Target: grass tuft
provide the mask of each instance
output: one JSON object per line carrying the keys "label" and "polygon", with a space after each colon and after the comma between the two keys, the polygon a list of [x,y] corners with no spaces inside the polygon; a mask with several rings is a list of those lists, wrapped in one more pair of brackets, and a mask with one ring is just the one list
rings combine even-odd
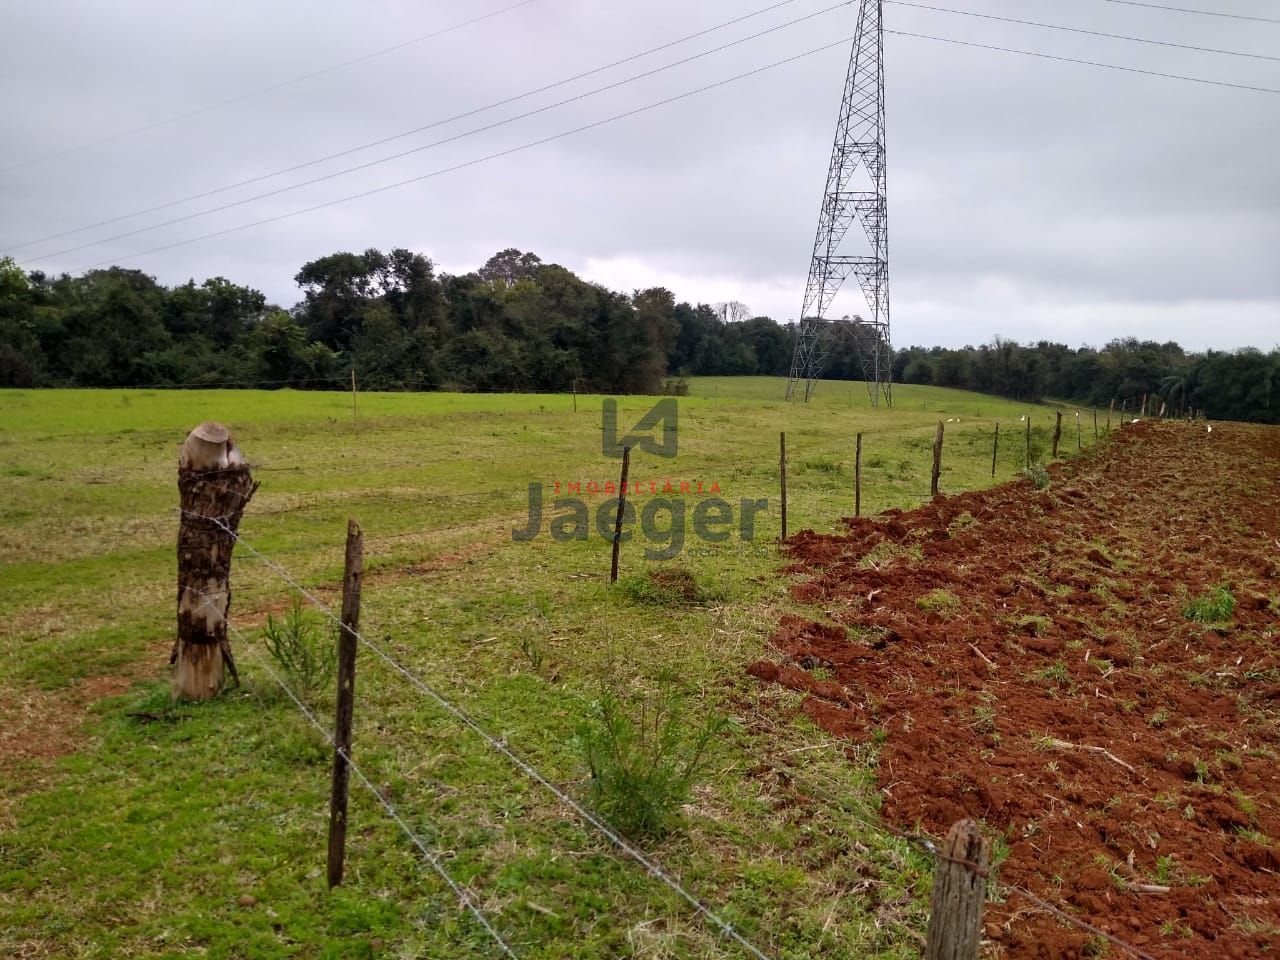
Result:
{"label": "grass tuft", "polygon": [[1228,584],[1221,584],[1208,590],[1187,603],[1182,612],[1187,619],[1200,624],[1216,624],[1230,621],[1234,613],[1236,602]]}
{"label": "grass tuft", "polygon": [[723,593],[701,582],[694,574],[684,568],[670,567],[620,578],[616,586],[625,597],[634,603],[665,607],[676,607],[703,604],[723,599]]}
{"label": "grass tuft", "polygon": [[682,697],[668,685],[655,697],[640,697],[638,703],[629,704],[608,688],[593,705],[589,720],[579,728],[577,743],[589,769],[588,800],[594,810],[621,833],[633,840],[657,840],[670,832],[680,807],[688,800],[692,786],[707,769],[707,750],[713,739],[729,725],[726,719],[711,715],[700,726],[691,727],[685,719]]}

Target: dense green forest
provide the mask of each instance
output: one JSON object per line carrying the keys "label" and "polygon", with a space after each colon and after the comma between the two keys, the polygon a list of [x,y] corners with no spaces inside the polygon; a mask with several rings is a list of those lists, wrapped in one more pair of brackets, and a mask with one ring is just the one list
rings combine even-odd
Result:
{"label": "dense green forest", "polygon": [[[672,378],[693,375],[787,375],[796,326],[753,315],[740,303],[690,305],[663,288],[616,293],[514,248],[500,252],[473,274],[438,274],[428,257],[399,248],[386,253],[373,249],[357,254],[340,252],[306,263],[295,276],[303,298],[289,310],[267,303],[263,294],[220,277],[167,288],[140,271],[115,268],[54,277],[0,259],[0,386],[282,386],[330,389],[348,380],[353,367],[362,388],[387,390],[566,391],[573,386],[598,392],[657,393],[673,387]],[[1100,349],[1043,342],[1025,346],[997,337],[991,344],[957,349],[911,347],[894,353],[893,380],[969,389],[1029,401],[1053,397],[1094,405],[1158,395],[1171,414],[1195,407],[1213,418],[1280,423],[1280,350],[1188,353],[1176,344],[1117,340]],[[851,336],[839,336],[824,373],[834,379],[861,379]]]}

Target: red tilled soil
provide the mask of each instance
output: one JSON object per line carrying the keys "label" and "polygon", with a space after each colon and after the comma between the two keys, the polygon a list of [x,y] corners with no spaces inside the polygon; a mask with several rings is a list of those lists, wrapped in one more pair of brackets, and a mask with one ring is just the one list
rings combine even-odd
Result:
{"label": "red tilled soil", "polygon": [[[941,836],[960,817],[975,818],[1008,846],[999,881],[1020,886],[1159,958],[1248,957],[1280,946],[1280,429],[1145,423],[1127,427],[1094,453],[1051,469],[1052,485],[1041,492],[1022,479],[991,490],[937,499],[916,511],[848,521],[844,537],[802,532],[789,541],[795,598],[817,608],[814,621],[787,617],[773,638],[781,661],[752,664],[752,675],[807,692],[802,712],[835,736],[861,741],[883,736],[878,772],[888,823]],[[1015,958],[1104,956],[1089,936],[1014,897],[988,906],[987,933],[997,955]],[[1201,626],[1183,615],[1188,599],[1228,581],[1237,605],[1228,625]]]}

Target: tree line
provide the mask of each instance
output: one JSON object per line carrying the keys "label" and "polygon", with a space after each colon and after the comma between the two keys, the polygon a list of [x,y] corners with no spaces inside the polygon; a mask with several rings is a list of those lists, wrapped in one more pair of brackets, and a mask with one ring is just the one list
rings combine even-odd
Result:
{"label": "tree line", "polygon": [[[673,390],[685,376],[787,375],[797,326],[754,315],[741,303],[689,304],[661,286],[624,294],[584,280],[567,269],[516,249],[502,250],[476,271],[460,275],[438,273],[430,259],[411,250],[340,252],[305,263],[294,277],[302,298],[288,310],[269,303],[261,292],[220,277],[165,288],[143,272],[116,267],[57,277],[0,260],[0,386],[168,387],[267,386],[332,389],[354,372],[364,390],[567,391],[654,393]],[[956,349],[913,347],[894,353],[894,381],[951,386],[1033,402],[1050,396],[1095,405],[1144,395],[1162,396],[1170,413],[1194,406],[1214,418],[1280,422],[1280,351],[1186,353],[1176,344],[1117,340],[1100,349],[1042,342],[1024,346],[998,337],[992,344]],[[857,381],[862,375],[852,336],[841,334],[834,341],[823,376]]]}
{"label": "tree line", "polygon": [[895,382],[956,387],[1034,403],[1050,396],[1098,407],[1128,401],[1130,410],[1141,397],[1156,398],[1170,416],[1197,409],[1214,419],[1280,424],[1280,348],[1267,353],[1257,349],[1188,353],[1176,343],[1117,339],[1100,349],[1068,346],[1044,341],[1026,346],[998,337],[991,344],[957,349],[913,347],[895,352],[892,367]]}

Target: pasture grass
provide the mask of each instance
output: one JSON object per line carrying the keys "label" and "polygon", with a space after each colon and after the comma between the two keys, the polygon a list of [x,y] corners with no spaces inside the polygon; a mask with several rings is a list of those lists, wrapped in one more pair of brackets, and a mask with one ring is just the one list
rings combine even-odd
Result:
{"label": "pasture grass", "polygon": [[[205,418],[227,423],[263,483],[241,523],[241,536],[336,610],[347,517],[359,520],[367,538],[362,631],[572,794],[586,798],[586,765],[574,741],[602,687],[638,701],[674,684],[689,717],[727,717],[671,833],[650,847],[657,859],[772,957],[906,957],[918,954],[927,908],[930,862],[862,822],[876,811],[875,744],[843,744],[789,719],[802,697],[743,676],[792,602],[778,549],[778,432],[785,429],[791,462],[788,530],[832,531],[853,508],[853,435],[864,432],[863,513],[916,505],[927,497],[934,425],[948,418],[941,489],[953,493],[990,484],[993,423],[1002,421],[997,482],[1026,468],[1021,415],[1031,415],[1038,445],[1047,447],[1053,410],[938,388],[895,387],[895,409],[872,409],[864,386],[824,382],[810,405],[786,405],[780,379],[695,377],[679,408],[679,453],[672,461],[636,453],[632,481],[716,484],[725,500],[768,499],[749,540],[700,541],[689,530],[676,560],[646,560],[641,539],[623,544],[623,588],[608,586],[609,540],[595,532],[563,543],[547,536],[555,484],[614,480],[619,463],[600,452],[601,396],[533,395],[360,394],[354,419],[350,394],[283,391],[0,391],[0,588],[5,616],[0,722],[64,732],[75,749],[0,753],[0,954],[30,957],[492,957],[495,948],[367,792],[353,786],[346,885],[330,892],[323,882],[330,751],[264,669],[263,622],[289,610],[295,591],[244,546],[236,549],[232,622],[255,642],[236,641],[244,684],[206,705],[168,705],[165,690],[175,605],[176,451],[187,429]],[[738,957],[673,894],[586,831],[562,807],[365,650],[358,665],[355,756],[383,794],[479,902],[520,957]],[[547,499],[543,535],[522,543],[530,482],[542,482]],[[675,564],[699,587],[695,603],[659,574]],[[650,408],[651,398],[619,399],[623,430]],[[319,690],[308,703],[329,724],[333,694]],[[606,495],[583,496],[594,513]],[[108,680],[115,695],[93,695]]]}

